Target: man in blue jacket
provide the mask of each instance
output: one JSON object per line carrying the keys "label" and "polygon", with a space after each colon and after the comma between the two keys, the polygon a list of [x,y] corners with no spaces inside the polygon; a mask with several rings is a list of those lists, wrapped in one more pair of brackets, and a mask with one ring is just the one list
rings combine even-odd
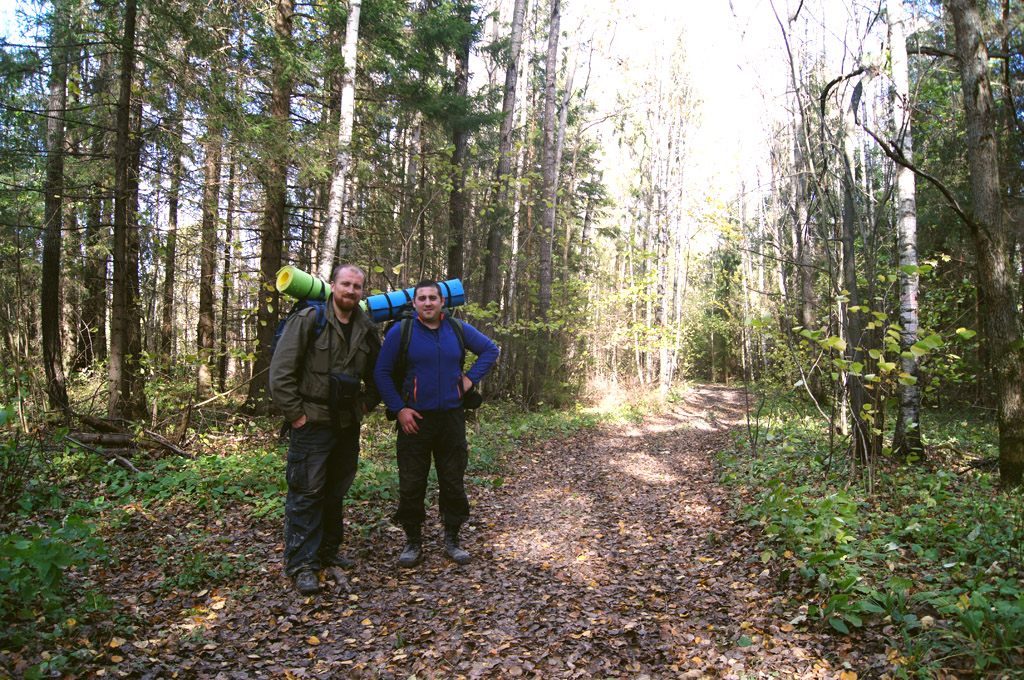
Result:
{"label": "man in blue jacket", "polygon": [[395,324],[385,337],[374,371],[375,382],[386,407],[398,415],[397,458],[399,470],[399,504],[393,518],[406,532],[406,544],[398,562],[401,567],[414,567],[422,557],[422,525],[426,517],[424,502],[432,456],[437,473],[439,488],[439,509],[444,525],[445,552],[456,564],[467,564],[472,558],[459,544],[459,529],[469,519],[469,504],[463,483],[468,461],[463,399],[467,392],[485,377],[497,359],[499,350],[491,340],[468,324],[462,324],[465,347],[478,357],[469,370],[463,373],[463,350],[450,320],[442,312],[444,298],[437,281],[423,280],[414,289],[413,306],[415,310],[403,377],[396,368],[400,364],[401,324]]}

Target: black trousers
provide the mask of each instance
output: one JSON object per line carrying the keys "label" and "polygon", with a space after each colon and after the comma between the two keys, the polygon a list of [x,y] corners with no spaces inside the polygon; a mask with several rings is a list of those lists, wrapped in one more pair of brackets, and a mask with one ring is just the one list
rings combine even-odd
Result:
{"label": "black trousers", "polygon": [[288,488],[285,510],[285,571],[290,577],[303,568],[320,569],[320,556],[328,557],[337,550],[343,540],[343,500],[354,480],[358,466],[359,448],[359,424],[339,430],[327,425],[307,423],[300,428],[291,431],[286,473]]}
{"label": "black trousers", "polygon": [[469,519],[469,503],[465,490],[464,477],[468,462],[468,455],[464,411],[460,408],[446,411],[422,411],[418,434],[406,435],[399,427],[397,439],[397,458],[399,473],[399,503],[393,519],[399,525],[421,525],[426,519],[424,503],[432,457],[437,473],[439,488],[439,510],[443,524],[458,527]]}

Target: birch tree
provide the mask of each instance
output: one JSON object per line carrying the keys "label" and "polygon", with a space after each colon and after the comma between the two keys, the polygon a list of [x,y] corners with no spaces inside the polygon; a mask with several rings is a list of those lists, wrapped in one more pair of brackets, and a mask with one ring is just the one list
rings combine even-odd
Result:
{"label": "birch tree", "polygon": [[[542,190],[540,194],[542,206],[538,282],[538,297],[537,318],[542,321],[547,320],[551,302],[551,290],[553,269],[552,252],[556,213],[557,181],[556,116],[556,84],[560,13],[560,0],[552,0],[549,26],[548,48],[545,67],[545,86],[542,151]],[[538,354],[535,374],[539,383],[546,372],[546,341]]]}
{"label": "birch tree", "polygon": [[[897,227],[900,268],[900,330],[901,372],[898,391],[899,408],[893,442],[893,452],[904,457],[921,454],[922,446],[920,426],[921,387],[917,384],[919,369],[917,357],[909,350],[917,342],[918,328],[918,293],[919,285],[917,243],[916,183],[913,171],[898,163],[895,170]],[[905,158],[913,159],[909,91],[909,73],[904,22],[903,0],[887,0],[887,12],[892,78],[892,97],[893,123],[899,148]]]}
{"label": "birch tree", "polygon": [[356,66],[361,0],[349,0],[343,56],[345,69],[342,86],[338,142],[329,193],[327,219],[319,249],[319,276],[326,280],[330,279],[333,267],[339,255],[344,256],[347,250],[347,238],[341,231],[345,198],[345,185],[351,162],[351,145],[354,121]]}

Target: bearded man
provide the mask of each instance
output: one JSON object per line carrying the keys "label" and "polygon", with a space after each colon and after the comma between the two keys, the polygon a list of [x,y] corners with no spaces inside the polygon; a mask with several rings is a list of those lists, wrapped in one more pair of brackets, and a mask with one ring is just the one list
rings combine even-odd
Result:
{"label": "bearded man", "polygon": [[272,357],[270,372],[270,388],[273,399],[291,425],[289,450],[287,458],[287,490],[284,546],[285,572],[303,596],[319,591],[318,571],[325,566],[353,567],[353,562],[339,552],[344,533],[343,501],[354,480],[358,466],[360,425],[363,416],[379,403],[380,397],[373,379],[373,370],[381,343],[376,329],[360,306],[365,278],[362,268],[346,263],[335,268],[330,283],[331,292],[322,313],[314,306],[301,310],[288,321]]}

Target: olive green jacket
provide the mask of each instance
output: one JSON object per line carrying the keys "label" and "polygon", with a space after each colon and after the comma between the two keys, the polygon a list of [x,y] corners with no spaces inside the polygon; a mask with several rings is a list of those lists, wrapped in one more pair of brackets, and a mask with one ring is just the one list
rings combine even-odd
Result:
{"label": "olive green jacket", "polygon": [[[328,298],[325,310],[326,324],[323,330],[310,346],[309,340],[315,331],[317,312],[311,307],[301,310],[286,324],[272,358],[269,379],[271,394],[276,406],[282,410],[288,422],[293,422],[305,414],[309,422],[344,427],[359,423],[363,415],[363,404],[371,411],[381,400],[373,379],[373,371],[380,345],[378,332],[361,308],[354,309],[352,316],[351,345],[346,341],[334,311],[333,299]],[[329,373],[342,373],[362,379],[363,385],[361,395],[332,423],[327,406]]]}

